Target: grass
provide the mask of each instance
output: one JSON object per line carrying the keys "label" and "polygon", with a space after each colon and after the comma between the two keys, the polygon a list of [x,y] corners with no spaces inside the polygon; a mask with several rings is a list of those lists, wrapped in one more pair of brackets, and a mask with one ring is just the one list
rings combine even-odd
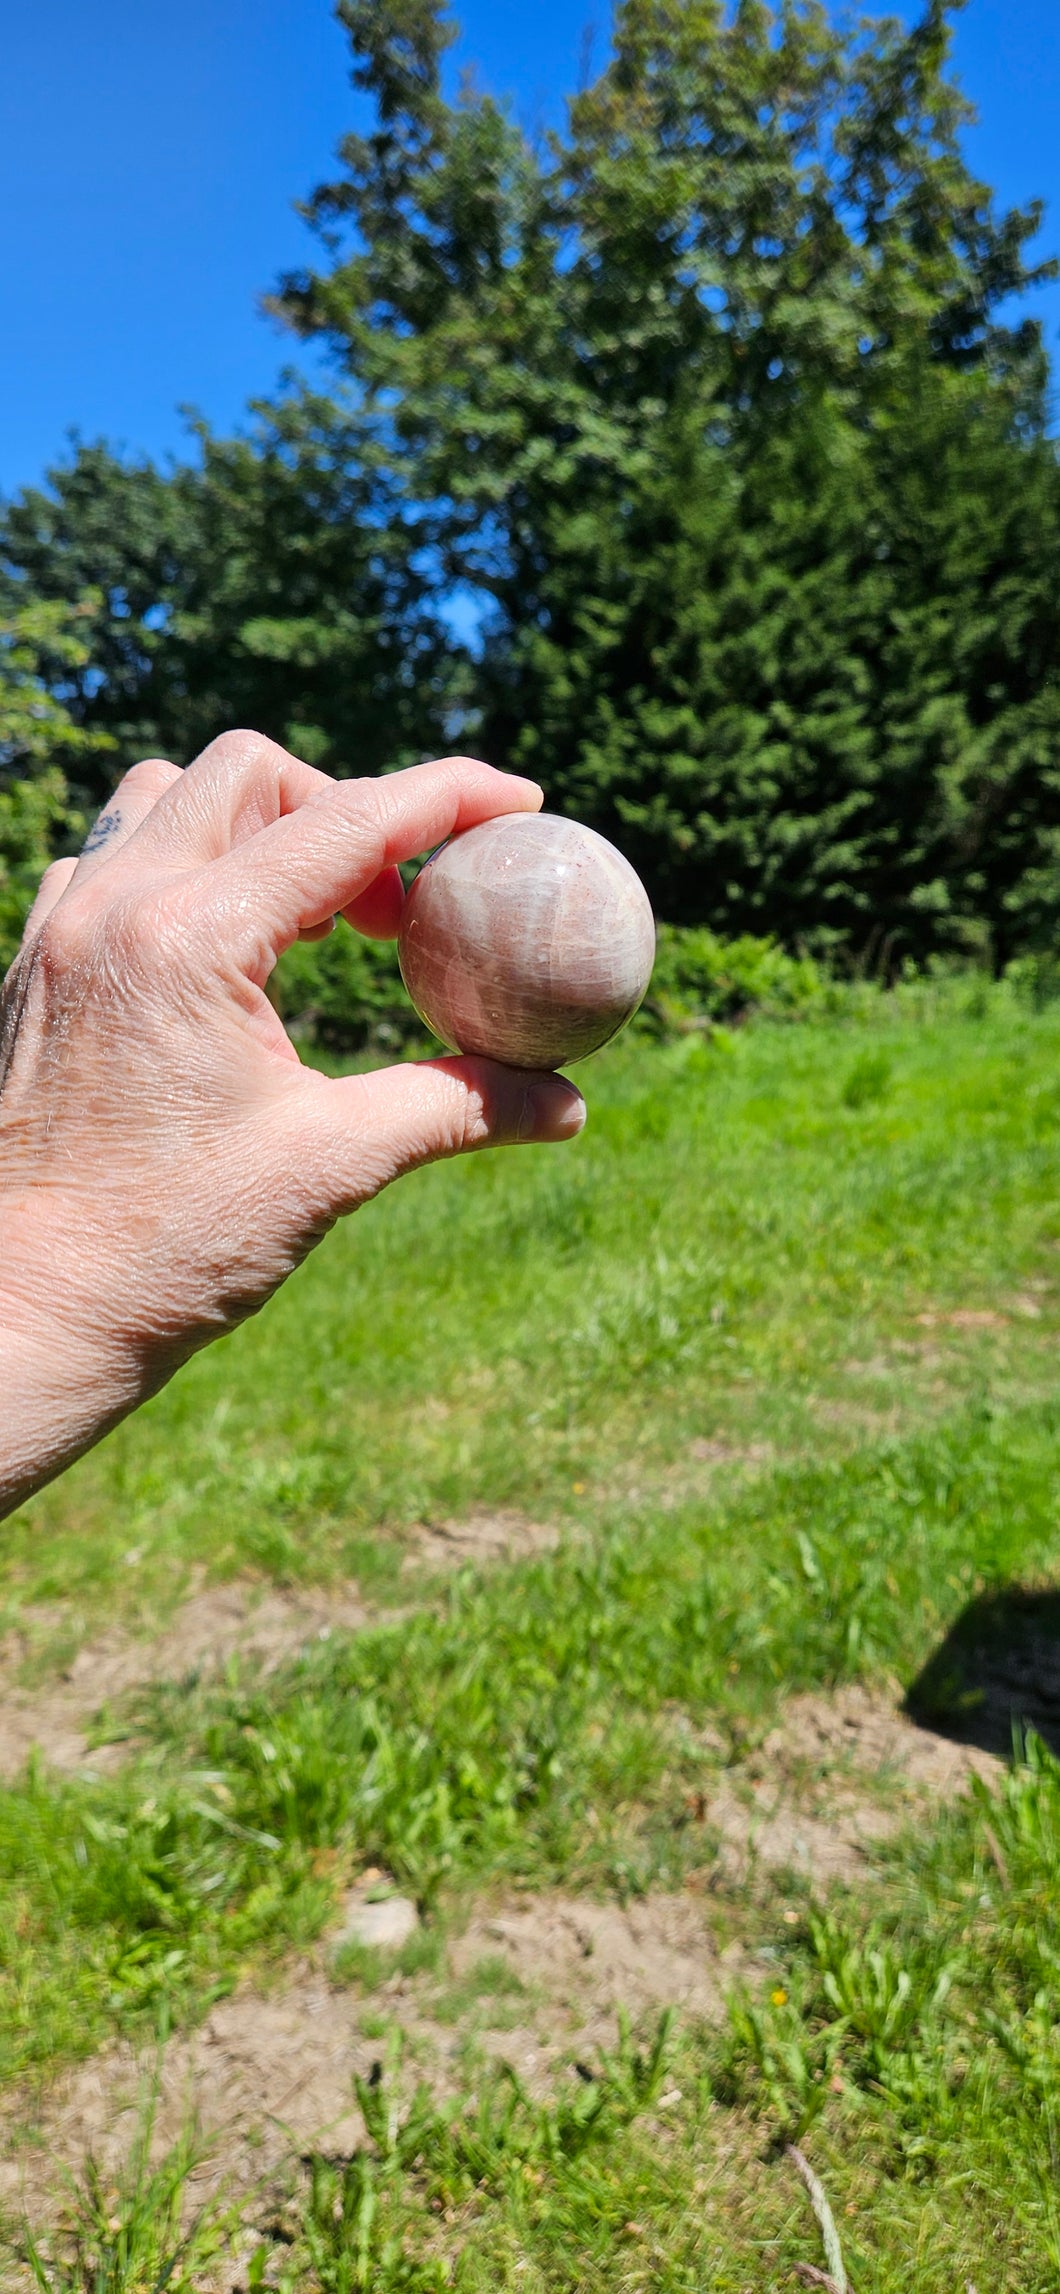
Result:
{"label": "grass", "polygon": [[637,1486],[658,1486],[696,1436],[817,1454],[850,1446],[832,1411],[891,1412],[910,1422],[984,1386],[1004,1401],[1012,1362],[1019,1391],[1049,1387],[1049,1325],[924,1338],[916,1313],[965,1306],[1004,1311],[1032,1279],[1053,1279],[1056,1240],[1060,1032],[1054,1012],[1027,1018],[1001,1001],[984,1019],[892,1020],[864,1027],[758,1028],[736,1038],[620,1047],[588,1069],[589,1131],[568,1149],[481,1158],[418,1175],[338,1231],[260,1318],[189,1366],[175,1384],[6,1527],[0,1587],[8,1612],[62,1602],[69,1617],[157,1616],[202,1568],[219,1577],[249,1568],[287,1581],[352,1574],[384,1597],[395,1576],[395,1545],[378,1533],[487,1502],[598,1524]]}
{"label": "grass", "polygon": [[145,2083],[135,2134],[124,2167],[112,2181],[90,2155],[80,2178],[70,2181],[62,2216],[45,2244],[27,2227],[22,2252],[39,2294],[125,2294],[136,2288],[156,2294],[195,2294],[211,2267],[230,2245],[235,2222],[216,2205],[194,2207],[189,2186],[206,2153],[195,2124],[190,2121],[157,2161],[152,2154],[161,2071]]}
{"label": "grass", "polygon": [[45,1613],[45,1655],[117,1608],[142,1621],[202,1569],[327,1581],[350,1575],[389,1602],[412,1522],[505,1504],[560,1524],[556,1553],[400,1595],[412,1612],[350,1639],[337,1634],[273,1677],[170,1684],[140,1699],[138,1750],[113,1776],[63,1779],[34,1767],[0,1792],[0,2073],[17,2081],[165,2012],[187,2020],[240,1978],[322,1933],[342,1883],[371,1863],[395,1875],[427,1911],[427,1959],[470,1890],[500,1883],[618,1893],[706,1885],[712,1921],[760,1971],[721,2029],[629,2038],[595,2076],[539,2105],[474,2054],[478,2002],[506,1989],[505,1963],[481,1962],[444,1992],[442,2012],[471,2032],[459,2095],[443,2103],[385,2069],[386,2127],[366,2090],[367,2142],[351,2161],[318,2160],[295,2179],[293,2246],[258,2250],[249,2281],[320,2286],[743,2289],[826,2268],[820,2228],[788,2147],[800,2146],[823,2181],[856,2293],[978,2286],[1045,2294],[1060,2278],[1060,2057],[1053,2034],[1060,1967],[1060,1771],[1035,1738],[1004,1783],[899,1836],[864,1889],[816,1903],[795,1874],[719,1883],[710,1828],[691,1814],[764,1737],[784,1696],[856,1679],[929,1684],[932,1710],[976,1716],[960,1660],[962,1623],[1055,1582],[1060,1551],[1060,1403],[1054,1373],[1060,1278],[1060,1020],[994,995],[903,1010],[878,1001],[865,1020],[617,1050],[589,1077],[591,1127],[570,1151],[482,1159],[421,1175],[338,1232],[260,1319],[202,1360],[14,1523],[1,1570],[8,1615]]}

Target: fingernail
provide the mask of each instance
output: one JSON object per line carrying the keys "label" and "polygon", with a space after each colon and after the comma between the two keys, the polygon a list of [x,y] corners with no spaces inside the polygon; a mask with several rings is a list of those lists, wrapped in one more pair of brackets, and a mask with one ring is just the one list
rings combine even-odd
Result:
{"label": "fingernail", "polygon": [[581,1131],[586,1121],[587,1110],[579,1090],[560,1077],[551,1077],[535,1083],[528,1088],[524,1101],[519,1132],[520,1141],[556,1141],[573,1136]]}

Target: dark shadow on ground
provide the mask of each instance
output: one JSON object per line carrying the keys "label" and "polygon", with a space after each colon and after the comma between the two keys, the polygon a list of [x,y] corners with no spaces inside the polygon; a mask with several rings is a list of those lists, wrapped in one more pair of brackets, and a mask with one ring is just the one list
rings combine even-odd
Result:
{"label": "dark shadow on ground", "polygon": [[1031,1725],[1055,1753],[1060,1754],[1060,1590],[1035,1591],[1013,1586],[982,1594],[968,1604],[923,1668],[907,1694],[906,1710],[914,1721],[954,1740],[1004,1755],[1011,1754],[1014,1728]]}

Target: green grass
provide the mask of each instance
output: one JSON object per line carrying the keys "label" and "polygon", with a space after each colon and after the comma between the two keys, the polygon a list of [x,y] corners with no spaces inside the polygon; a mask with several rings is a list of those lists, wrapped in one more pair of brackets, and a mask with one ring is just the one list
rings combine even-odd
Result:
{"label": "green grass", "polygon": [[42,2242],[28,2225],[19,2245],[40,2294],[133,2294],[134,2289],[153,2294],[194,2294],[230,2245],[236,2222],[216,2205],[194,2207],[191,2178],[209,2151],[191,2120],[160,2159],[152,2154],[160,2078],[146,2082],[130,2152],[115,2181],[104,2175],[94,2157],[88,2157],[81,2177],[71,2178],[60,2222]]}
{"label": "green grass", "polygon": [[61,1601],[75,1616],[156,1616],[200,1567],[220,1576],[249,1568],[290,1581],[351,1573],[382,1595],[393,1581],[394,1545],[378,1532],[487,1503],[605,1524],[632,1488],[658,1489],[696,1436],[816,1453],[850,1447],[843,1412],[890,1411],[921,1420],[987,1385],[996,1399],[1050,1388],[1050,1293],[1042,1325],[925,1338],[915,1314],[956,1305],[1004,1309],[1032,1278],[1053,1279],[1059,1225],[1060,1029],[1054,1014],[1023,1018],[1000,999],[986,1018],[886,1023],[865,1027],[759,1028],[712,1049],[693,1037],[665,1047],[621,1046],[587,1070],[590,1128],[568,1149],[478,1158],[418,1175],[339,1230],[258,1320],[189,1366],[174,1385],[6,1527],[0,1593],[8,1608]]}
{"label": "green grass", "polygon": [[[344,1879],[376,1863],[419,1896],[435,1937],[473,1889],[500,1881],[619,1893],[706,1883],[719,1940],[735,1936],[766,1971],[720,2032],[676,2031],[664,2068],[643,2034],[592,2083],[591,2139],[570,2132],[568,2091],[539,2107],[470,2056],[458,2109],[421,2096],[413,2134],[378,2136],[345,2168],[320,2162],[296,2192],[298,2280],[330,2288],[483,2286],[737,2289],[787,2283],[796,2261],[823,2267],[819,2230],[784,2146],[800,2140],[826,2184],[856,2289],[1056,2288],[1060,2059],[1053,2036],[1060,1961],[1060,1773],[1036,1743],[997,1796],[949,1809],[894,1844],[872,1886],[815,1908],[797,1877],[719,1885],[710,1830],[688,1813],[765,1736],[783,1696],[852,1679],[930,1683],[936,1710],[966,1697],[938,1655],[964,1613],[1010,1587],[1055,1585],[1059,1560],[1060,1018],[1022,1014],[1000,993],[913,1012],[870,1002],[868,1020],[619,1049],[589,1074],[590,1128],[571,1150],[479,1159],[421,1175],[338,1232],[256,1323],[213,1352],[14,1523],[2,1567],[7,1609],[46,1602],[56,1646],[116,1607],[146,1619],[201,1567],[297,1580],[354,1574],[386,1604],[398,1580],[404,1527],[478,1506],[517,1506],[562,1528],[556,1553],[433,1586],[401,1621],[323,1643],[274,1678],[168,1685],[140,1699],[140,1749],[114,1776],[63,1780],[35,1769],[0,1793],[0,2072],[22,2078],[159,2014],[192,2017],[241,1975],[320,1935]],[[445,1993],[442,2013],[468,2024],[500,1975],[482,1964]]]}

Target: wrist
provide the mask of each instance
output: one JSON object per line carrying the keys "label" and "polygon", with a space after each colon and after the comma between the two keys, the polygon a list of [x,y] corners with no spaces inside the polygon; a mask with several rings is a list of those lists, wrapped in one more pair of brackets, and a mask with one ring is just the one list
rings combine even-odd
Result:
{"label": "wrist", "polygon": [[0,1221],[0,1518],[14,1509],[77,1458],[138,1403],[148,1384],[135,1350],[107,1325],[97,1293],[90,1302],[69,1237],[59,1242],[53,1204],[47,1245],[35,1237],[31,1209],[7,1203]]}

